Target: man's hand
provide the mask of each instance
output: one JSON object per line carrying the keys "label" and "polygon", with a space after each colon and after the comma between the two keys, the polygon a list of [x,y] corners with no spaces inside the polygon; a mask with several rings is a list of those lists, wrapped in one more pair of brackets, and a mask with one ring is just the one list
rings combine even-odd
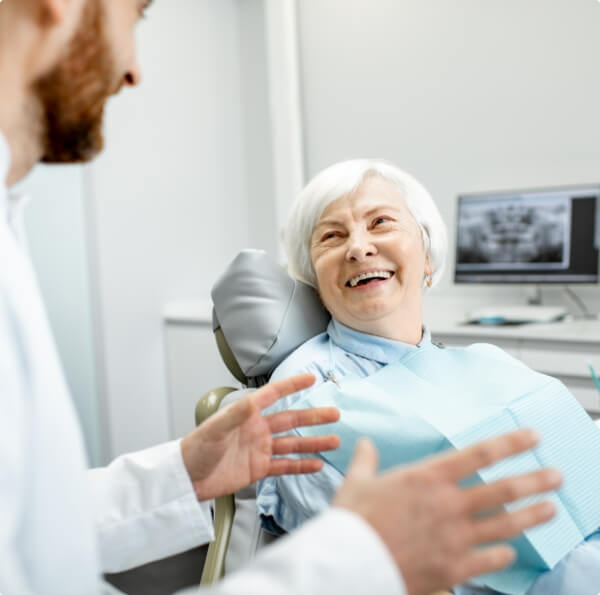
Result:
{"label": "man's hand", "polygon": [[282,397],[310,386],[314,383],[314,375],[304,374],[266,385],[213,415],[182,440],[181,447],[184,462],[199,500],[208,500],[221,495],[231,493],[268,475],[310,473],[320,470],[323,464],[322,460],[314,458],[272,458],[272,455],[319,452],[334,449],[339,446],[339,438],[333,435],[316,437],[283,436],[274,438],[273,434],[284,432],[297,427],[335,422],[339,419],[339,411],[332,407],[280,412],[262,417],[261,411]]}
{"label": "man's hand", "polygon": [[474,576],[501,569],[514,559],[514,551],[507,545],[496,545],[483,549],[479,547],[483,544],[507,539],[528,528],[548,520],[556,513],[550,502],[539,503],[510,513],[499,507],[508,502],[557,488],[563,480],[557,471],[547,470],[460,490],[456,482],[471,475],[477,470],[533,447],[538,441],[537,434],[529,430],[523,430],[481,443],[462,451],[436,457],[419,464],[388,472],[376,478],[377,454],[373,444],[366,440],[360,441],[345,481],[337,493],[333,504],[358,513],[377,531],[390,550],[401,572],[410,595],[426,594],[461,583]]}

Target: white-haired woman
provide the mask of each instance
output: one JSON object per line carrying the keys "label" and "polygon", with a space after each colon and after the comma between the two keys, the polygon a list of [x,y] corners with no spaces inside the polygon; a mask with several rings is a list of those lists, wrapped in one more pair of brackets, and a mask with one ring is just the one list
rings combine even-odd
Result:
{"label": "white-haired woman", "polygon": [[[361,159],[337,163],[317,175],[298,196],[292,208],[285,232],[285,241],[290,275],[315,287],[332,318],[326,332],[304,343],[275,370],[272,379],[284,378],[300,372],[312,372],[316,378],[315,385],[278,403],[277,408],[291,408],[309,393],[323,389],[328,381],[338,386],[356,379],[372,378],[391,364],[412,360],[418,355],[438,357],[422,318],[422,293],[434,286],[442,275],[447,249],[446,229],[434,201],[424,186],[407,173],[384,161]],[[276,533],[292,530],[327,506],[343,479],[344,464],[333,464],[326,458],[323,470],[313,475],[267,478],[258,485],[257,505],[265,528]],[[542,574],[535,580],[514,575],[493,584],[511,584],[510,593],[568,593],[572,595],[600,591],[600,539],[595,532],[587,541],[572,550],[552,571]],[[360,392],[349,397],[358,429],[376,439],[379,431],[388,432],[395,410],[378,409],[374,415],[374,402]],[[493,346],[476,346],[464,349],[468,361],[491,362],[495,373],[507,366],[514,376],[535,374]],[[407,459],[434,453],[441,443],[436,433],[427,434],[429,426],[414,416],[420,443],[407,455]],[[404,454],[392,448],[390,464],[402,463]],[[468,585],[456,589],[464,594],[479,587]],[[408,423],[401,413],[394,421]],[[432,364],[431,375],[440,373]],[[495,592],[487,586],[482,592]]]}

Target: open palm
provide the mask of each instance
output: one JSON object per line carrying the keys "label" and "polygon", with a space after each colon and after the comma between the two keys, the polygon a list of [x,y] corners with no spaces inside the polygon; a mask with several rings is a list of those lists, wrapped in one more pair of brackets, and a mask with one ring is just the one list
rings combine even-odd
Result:
{"label": "open palm", "polygon": [[206,500],[238,490],[268,475],[311,473],[322,468],[322,460],[315,458],[273,458],[273,455],[316,452],[335,449],[339,446],[339,438],[333,435],[316,437],[284,436],[272,436],[301,426],[322,424],[336,421],[339,417],[338,409],[332,407],[304,410],[284,411],[265,416],[261,414],[262,410],[286,395],[308,387],[314,383],[314,377],[309,374],[304,374],[266,385],[229,406],[217,412],[182,440],[182,452],[184,461],[199,500]]}

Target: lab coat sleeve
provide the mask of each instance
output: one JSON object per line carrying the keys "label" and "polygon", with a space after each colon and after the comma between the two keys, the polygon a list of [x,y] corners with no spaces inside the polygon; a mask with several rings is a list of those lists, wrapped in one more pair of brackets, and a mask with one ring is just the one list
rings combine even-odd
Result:
{"label": "lab coat sleeve", "polygon": [[292,534],[278,540],[275,544],[264,549],[245,569],[233,574],[217,585],[200,591],[200,595],[311,595],[338,593],[349,595],[406,595],[405,585],[389,551],[375,531],[359,516],[345,510],[333,508],[317,517]]}
{"label": "lab coat sleeve", "polygon": [[106,572],[118,572],[182,552],[214,539],[210,502],[198,502],[183,462],[179,439],[131,454],[120,456],[105,468],[92,469],[88,473],[91,500],[95,517],[102,570]]}

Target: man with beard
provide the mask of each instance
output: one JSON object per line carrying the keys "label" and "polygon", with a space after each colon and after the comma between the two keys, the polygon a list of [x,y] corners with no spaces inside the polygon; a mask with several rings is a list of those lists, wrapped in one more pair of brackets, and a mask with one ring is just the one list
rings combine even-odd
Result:
{"label": "man with beard", "polygon": [[[313,472],[322,466],[317,459],[271,458],[275,455],[333,449],[339,442],[334,436],[306,439],[272,436],[300,425],[326,423],[338,418],[334,409],[287,412],[262,418],[260,411],[280,397],[311,385],[312,377],[306,375],[268,385],[216,415],[185,438],[115,460],[109,467],[86,472],[81,436],[53,344],[31,265],[21,243],[18,205],[4,188],[22,178],[36,162],[73,162],[90,160],[102,147],[101,123],[105,100],[125,85],[135,85],[140,77],[135,55],[134,29],[149,0],[0,0],[0,592],[6,595],[36,593],[83,595],[97,592],[100,569],[116,571],[183,551],[212,538],[212,523],[208,501],[271,474]],[[548,470],[462,491],[456,484],[479,468],[532,447],[538,438],[525,430],[413,467],[376,476],[376,453],[367,441],[358,447],[354,463],[329,512],[258,557],[254,565],[217,586],[213,593],[425,593],[507,565],[515,554],[502,544],[480,551],[479,544],[504,539],[552,517],[553,507],[544,502],[510,513],[497,510],[503,503],[558,487],[560,474]],[[481,511],[496,511],[482,519]]]}

